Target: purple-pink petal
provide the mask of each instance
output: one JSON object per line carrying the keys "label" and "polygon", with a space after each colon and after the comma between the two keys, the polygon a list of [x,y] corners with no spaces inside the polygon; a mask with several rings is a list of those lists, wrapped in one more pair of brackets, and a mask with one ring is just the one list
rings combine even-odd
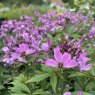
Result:
{"label": "purple-pink petal", "polygon": [[87,53],[86,51],[86,53],[82,53],[79,58],[79,60],[83,61],[84,62],[90,61],[91,59],[87,57],[86,58]]}
{"label": "purple-pink petal", "polygon": [[77,95],[83,95],[82,91],[79,91]]}
{"label": "purple-pink petal", "polygon": [[50,39],[48,39],[47,42],[50,48],[52,45],[52,40]]}
{"label": "purple-pink petal", "polygon": [[49,59],[44,63],[47,65],[53,67],[57,67],[58,64],[57,63],[54,59]]}
{"label": "purple-pink petal", "polygon": [[3,47],[2,49],[5,53],[9,52],[9,48],[7,47]]}
{"label": "purple-pink petal", "polygon": [[22,53],[27,51],[26,50],[30,49],[29,48],[28,44],[26,44],[22,43],[21,45],[20,43],[18,48],[15,48],[16,52]]}
{"label": "purple-pink petal", "polygon": [[62,57],[62,53],[60,52],[60,48],[58,47],[57,46],[54,50],[54,55],[55,59],[59,64],[61,61]]}
{"label": "purple-pink petal", "polygon": [[49,46],[48,43],[43,43],[42,46],[42,50],[47,52],[49,50]]}
{"label": "purple-pink petal", "polygon": [[71,55],[68,53],[66,51],[63,55],[61,60],[63,64],[69,62],[67,61],[71,60]]}
{"label": "purple-pink petal", "polygon": [[35,50],[29,49],[31,50],[27,50],[26,52],[27,56],[28,54],[32,54],[36,52]]}
{"label": "purple-pink petal", "polygon": [[80,67],[80,70],[83,71],[83,70],[86,71],[90,70],[92,68],[92,64],[89,64],[83,67]]}
{"label": "purple-pink petal", "polygon": [[76,61],[75,60],[71,60],[67,62],[62,63],[64,64],[62,65],[66,68],[72,68],[77,66],[78,65]]}
{"label": "purple-pink petal", "polygon": [[18,60],[25,63],[27,62],[24,58],[20,57],[19,56]]}
{"label": "purple-pink petal", "polygon": [[71,92],[66,92],[62,95],[71,95]]}

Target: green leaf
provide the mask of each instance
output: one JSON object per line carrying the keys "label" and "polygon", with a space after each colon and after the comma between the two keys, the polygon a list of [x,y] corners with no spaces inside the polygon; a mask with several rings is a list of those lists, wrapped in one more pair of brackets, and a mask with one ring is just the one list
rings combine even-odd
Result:
{"label": "green leaf", "polygon": [[36,75],[31,78],[27,81],[26,82],[26,83],[33,82],[37,82],[41,81],[46,78],[50,76],[49,75],[48,73],[43,73],[45,74]]}
{"label": "green leaf", "polygon": [[30,94],[18,93],[13,93],[10,95],[28,95]]}
{"label": "green leaf", "polygon": [[81,76],[85,76],[87,75],[81,72],[75,72],[73,73],[68,77],[72,77]]}
{"label": "green leaf", "polygon": [[80,78],[77,83],[76,81],[74,84],[74,88],[76,92],[77,91],[82,88],[82,86],[80,80],[79,82]]}
{"label": "green leaf", "polygon": [[46,92],[41,89],[39,89],[35,91],[31,94],[33,95],[37,95],[41,94],[42,95],[46,95]]}
{"label": "green leaf", "polygon": [[0,90],[5,88],[4,87],[4,86],[0,84]]}
{"label": "green leaf", "polygon": [[18,77],[14,77],[14,81],[17,82],[25,83],[26,82],[28,78],[26,76],[22,74],[21,73]]}
{"label": "green leaf", "polygon": [[77,34],[72,34],[71,37],[75,38],[76,40],[80,40],[79,39],[81,36]]}
{"label": "green leaf", "polygon": [[53,68],[42,64],[41,67],[42,65],[42,70],[45,71],[49,73],[53,71]]}
{"label": "green leaf", "polygon": [[47,37],[51,39],[53,39],[52,35],[50,34],[48,34]]}
{"label": "green leaf", "polygon": [[94,76],[95,76],[95,67],[93,66],[90,70],[89,72]]}
{"label": "green leaf", "polygon": [[89,82],[86,86],[85,90],[87,91],[91,91],[93,89],[94,85],[95,85],[93,81]]}
{"label": "green leaf", "polygon": [[31,92],[29,88],[24,84],[20,82],[13,82],[12,84],[15,86],[10,88],[12,92],[17,93],[24,92],[26,92],[22,94],[27,94],[25,93],[30,94],[31,94]]}
{"label": "green leaf", "polygon": [[[81,93],[84,95],[94,95],[86,92]],[[73,95],[77,95],[78,93],[78,91],[76,91],[71,94]]]}
{"label": "green leaf", "polygon": [[58,76],[54,75],[50,77],[50,83],[54,91],[55,93],[56,91],[57,81],[57,77]]}

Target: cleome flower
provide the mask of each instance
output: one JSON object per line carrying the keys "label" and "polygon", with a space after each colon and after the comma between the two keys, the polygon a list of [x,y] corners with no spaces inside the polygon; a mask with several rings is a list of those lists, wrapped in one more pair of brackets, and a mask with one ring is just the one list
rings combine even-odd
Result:
{"label": "cleome flower", "polygon": [[77,60],[71,59],[71,54],[70,54],[66,52],[63,54],[60,52],[60,48],[58,47],[57,46],[54,50],[54,58],[56,59],[50,59],[50,58],[46,60],[45,64],[52,67],[56,67],[61,65],[62,66],[66,68],[72,68],[77,66],[78,65],[76,61]]}
{"label": "cleome flower", "polygon": [[31,54],[35,52],[33,49],[29,49],[29,45],[27,44],[22,43],[21,45],[20,43],[18,48],[15,48],[16,52],[23,53],[25,53],[27,56],[27,54]]}
{"label": "cleome flower", "polygon": [[90,64],[85,64],[92,59],[88,58],[87,56],[86,58],[87,52],[85,52],[81,54],[80,55],[78,59],[78,62],[80,70],[81,71],[88,71],[92,66],[91,62]]}
{"label": "cleome flower", "polygon": [[62,95],[71,95],[71,92],[66,92]]}
{"label": "cleome flower", "polygon": [[[70,92],[66,92],[62,95],[72,95],[72,93]],[[76,94],[79,95],[83,95],[82,91],[80,91]]]}
{"label": "cleome flower", "polygon": [[52,45],[52,40],[48,39],[46,43],[42,43],[42,49],[44,52],[48,52]]}

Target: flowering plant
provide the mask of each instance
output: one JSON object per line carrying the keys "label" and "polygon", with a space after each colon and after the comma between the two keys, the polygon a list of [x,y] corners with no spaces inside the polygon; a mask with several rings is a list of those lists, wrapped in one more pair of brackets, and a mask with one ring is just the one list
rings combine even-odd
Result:
{"label": "flowering plant", "polygon": [[[13,69],[12,74],[14,75],[11,79],[13,87],[10,88],[11,90],[12,95],[43,95],[93,95],[95,86],[93,84],[92,88],[89,88],[89,84],[94,83],[95,70],[94,69],[95,57],[94,59],[95,45],[95,23],[91,15],[85,16],[78,12],[79,13],[70,13],[70,12],[59,15],[56,13],[49,13],[41,15],[40,13],[36,12],[35,13],[35,18],[30,16],[23,15],[20,19],[22,20],[12,20],[4,21],[0,29],[0,37],[1,41],[3,41],[2,49],[3,53],[1,57],[1,61],[5,66],[10,68]],[[13,77],[16,77],[15,80]]]}

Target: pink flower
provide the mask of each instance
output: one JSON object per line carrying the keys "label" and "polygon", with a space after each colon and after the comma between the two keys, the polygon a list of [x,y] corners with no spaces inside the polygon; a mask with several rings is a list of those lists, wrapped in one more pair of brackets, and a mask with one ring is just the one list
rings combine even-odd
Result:
{"label": "pink flower", "polygon": [[21,54],[13,52],[13,54],[12,52],[10,56],[6,55],[8,56],[5,56],[4,60],[3,58],[3,62],[5,62],[9,64],[12,64],[17,62],[18,61],[26,63],[27,62],[22,56],[21,58]]}
{"label": "pink flower", "polygon": [[34,53],[36,51],[32,49],[29,49],[29,45],[24,43],[21,44],[20,43],[18,48],[15,48],[16,52],[23,53],[28,54],[26,55]]}
{"label": "pink flower", "polygon": [[90,61],[90,58],[86,57],[87,53],[88,52],[85,52],[81,54],[79,58],[81,60],[85,62]]}
{"label": "pink flower", "polygon": [[71,95],[71,92],[66,92],[62,95]]}
{"label": "pink flower", "polygon": [[3,47],[2,50],[6,53],[10,52],[9,51],[9,49],[6,45],[6,47]]}
{"label": "pink flower", "polygon": [[18,53],[12,53],[11,56],[10,60],[12,61],[17,60],[23,62],[27,63],[26,62],[26,60],[20,56],[22,55]]}
{"label": "pink flower", "polygon": [[42,44],[42,50],[46,52],[48,52],[52,45],[52,41],[49,39],[48,38],[47,42]]}
{"label": "pink flower", "polygon": [[82,53],[78,59],[78,60],[80,71],[84,71],[82,70],[86,71],[89,70],[92,66],[92,64],[88,64],[86,65],[87,62],[90,61],[90,58],[86,57],[87,53]]}
{"label": "pink flower", "polygon": [[9,57],[5,57],[3,60],[3,62],[5,62],[9,64],[12,64],[13,63]]}
{"label": "pink flower", "polygon": [[[62,95],[72,95],[72,93],[70,92],[66,92]],[[83,95],[82,92],[83,91],[80,91],[76,94],[79,95]]]}
{"label": "pink flower", "polygon": [[47,52],[49,50],[49,46],[48,43],[43,43],[42,46],[42,50]]}
{"label": "pink flower", "polygon": [[23,53],[27,51],[28,49],[29,51],[29,47],[28,44],[26,44],[22,43],[21,45],[20,43],[18,48],[15,48],[16,52]]}
{"label": "pink flower", "polygon": [[29,42],[29,34],[24,32],[24,33],[21,34],[21,35],[26,42]]}
{"label": "pink flower", "polygon": [[70,54],[66,52],[62,55],[61,51],[60,53],[60,48],[58,47],[54,49],[54,55],[55,59],[50,59],[50,58],[44,63],[47,65],[52,67],[56,67],[61,64],[63,67],[68,68],[76,67],[78,65],[76,61],[73,59],[71,59],[71,54]]}
{"label": "pink flower", "polygon": [[30,42],[33,44],[31,45],[36,51],[40,51],[41,49],[40,50],[39,46],[41,42],[42,41],[38,39],[38,41],[36,38],[32,37]]}
{"label": "pink flower", "polygon": [[80,92],[79,90],[78,95],[83,95],[81,90]]}
{"label": "pink flower", "polygon": [[93,64],[87,64],[86,66],[86,62],[79,61],[79,65],[80,71],[87,71],[91,69],[92,65]]}

